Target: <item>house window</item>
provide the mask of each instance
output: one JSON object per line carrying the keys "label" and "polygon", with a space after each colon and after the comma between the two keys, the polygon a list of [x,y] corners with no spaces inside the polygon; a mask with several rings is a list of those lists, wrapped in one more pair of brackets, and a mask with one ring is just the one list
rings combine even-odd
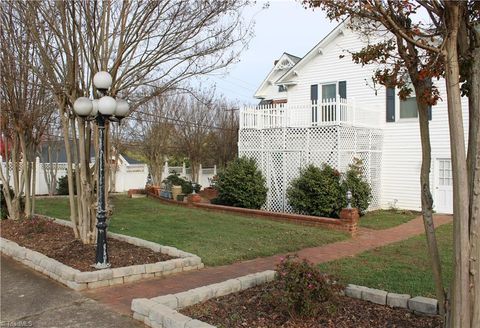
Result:
{"label": "house window", "polygon": [[286,86],[284,85],[279,85],[278,88],[278,92],[286,92],[287,90]]}
{"label": "house window", "polygon": [[401,119],[412,118],[417,118],[418,116],[418,110],[417,106],[416,97],[410,97],[408,98],[400,101],[400,117]]}
{"label": "house window", "polygon": [[439,185],[442,186],[451,186],[453,181],[452,173],[451,162],[450,160],[439,160]]}

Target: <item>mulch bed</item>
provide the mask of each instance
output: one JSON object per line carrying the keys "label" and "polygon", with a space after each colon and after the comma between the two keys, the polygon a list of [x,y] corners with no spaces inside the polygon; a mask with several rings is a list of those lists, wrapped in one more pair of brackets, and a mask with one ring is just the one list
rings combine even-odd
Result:
{"label": "mulch bed", "polygon": [[322,327],[337,328],[353,327],[357,328],[386,327],[392,328],[397,327],[407,327],[411,328],[424,327],[442,327],[442,320],[438,317],[418,316],[406,310],[392,308],[339,295],[335,300],[319,304],[320,310],[318,316],[307,318],[292,318],[276,304],[276,298],[273,293],[273,285],[271,283],[255,287],[241,292],[210,300],[206,302],[181,310],[183,314],[219,327],[240,328],[314,328]]}
{"label": "mulch bed", "polygon": [[[1,220],[0,224],[1,230],[1,236],[15,242],[19,245],[41,253],[58,261],[81,271],[95,271],[91,266],[95,261],[95,245],[85,245],[80,241],[74,238],[74,234],[72,228],[60,225],[51,220],[36,217],[29,220],[14,221],[12,220]],[[134,265],[153,263],[173,259],[173,257],[141,247],[140,247],[108,237],[108,243],[109,261],[112,268]]]}

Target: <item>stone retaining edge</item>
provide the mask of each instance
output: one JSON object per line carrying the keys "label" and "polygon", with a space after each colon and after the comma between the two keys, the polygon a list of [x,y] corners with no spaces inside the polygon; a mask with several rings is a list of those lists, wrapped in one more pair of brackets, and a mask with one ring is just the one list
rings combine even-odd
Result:
{"label": "stone retaining edge", "polygon": [[[5,238],[0,237],[0,252],[12,258],[37,271],[42,273],[76,291],[87,289],[91,289],[132,282],[144,279],[169,275],[180,272],[200,269],[204,267],[201,258],[197,255],[182,251],[170,246],[165,246],[138,238],[114,233],[107,234],[113,238],[130,243],[137,246],[148,248],[155,252],[159,252],[178,258],[166,261],[147,264],[143,264],[95,271],[82,272],[36,251],[21,246],[16,243]],[[37,215],[41,217],[54,220],[58,224],[70,227],[72,226],[71,222],[48,217],[47,216]]]}
{"label": "stone retaining edge", "polygon": [[399,294],[357,285],[349,284],[345,289],[345,295],[350,297],[372,302],[378,304],[407,309],[417,314],[428,315],[435,315],[439,314],[438,307],[438,302],[436,299],[419,296],[413,297],[407,294]]}
{"label": "stone retaining edge", "polygon": [[231,293],[237,292],[268,282],[273,281],[275,276],[275,271],[271,270],[261,272],[252,274],[218,283],[200,287],[176,294],[169,294],[149,299],[145,298],[133,299],[131,307],[134,319],[141,321],[147,326],[157,328],[175,328],[179,327],[190,328],[216,328],[208,323],[193,319],[178,312],[177,310],[217,297],[225,296]]}
{"label": "stone retaining edge", "polygon": [[[275,270],[266,271],[248,275],[218,283],[200,287],[183,292],[165,295],[149,299],[145,298],[132,299],[131,308],[134,319],[141,321],[147,326],[157,328],[174,328],[178,327],[191,328],[216,328],[216,327],[204,322],[193,319],[178,312],[177,310],[203,302],[213,298],[219,297],[244,290],[267,282],[273,281],[275,276]],[[407,294],[402,294],[390,293],[385,291],[357,285],[349,284],[343,292],[346,296],[392,307],[403,308],[420,315],[438,315],[438,303],[436,299],[429,298],[418,296],[413,298]]]}

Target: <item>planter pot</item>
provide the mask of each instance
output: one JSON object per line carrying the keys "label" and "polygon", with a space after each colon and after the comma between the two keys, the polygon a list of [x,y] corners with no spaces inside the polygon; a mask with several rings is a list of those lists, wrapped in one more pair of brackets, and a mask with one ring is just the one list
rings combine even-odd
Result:
{"label": "planter pot", "polygon": [[189,202],[196,203],[201,202],[202,199],[200,195],[198,194],[190,194],[189,196],[188,194],[187,201]]}

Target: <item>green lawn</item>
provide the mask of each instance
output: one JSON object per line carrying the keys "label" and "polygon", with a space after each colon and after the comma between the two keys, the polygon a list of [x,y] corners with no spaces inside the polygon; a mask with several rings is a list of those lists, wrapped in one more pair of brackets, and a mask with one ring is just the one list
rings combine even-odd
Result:
{"label": "green lawn", "polygon": [[[344,283],[350,283],[385,290],[391,292],[411,294],[413,296],[425,296],[434,297],[434,286],[429,257],[427,253],[425,236],[421,235],[407,240],[365,252],[357,256],[334,261],[319,265],[322,271],[335,275]],[[452,242],[452,223],[437,228],[437,235],[445,281],[450,281],[452,274],[453,251]]]}
{"label": "green lawn", "polygon": [[[244,260],[298,250],[307,247],[318,246],[348,238],[345,233],[320,228],[226,214],[163,204],[155,200],[147,198],[130,199],[125,196],[116,196],[113,198],[114,212],[110,226],[111,231],[138,237],[165,245],[169,245],[199,255],[206,265],[222,265]],[[59,218],[69,218],[68,199],[56,198],[54,199],[38,199],[36,207],[37,213]]]}
{"label": "green lawn", "polygon": [[366,213],[364,216],[360,217],[360,226],[363,227],[372,229],[379,230],[390,228],[407,222],[421,214],[418,212],[406,210],[376,210]]}

